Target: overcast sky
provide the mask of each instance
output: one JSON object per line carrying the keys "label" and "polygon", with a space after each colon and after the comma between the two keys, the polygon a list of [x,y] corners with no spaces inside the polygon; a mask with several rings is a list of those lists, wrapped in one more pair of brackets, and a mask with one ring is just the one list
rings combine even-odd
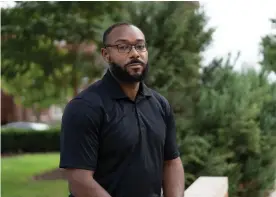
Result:
{"label": "overcast sky", "polygon": [[[216,56],[224,56],[229,52],[235,53],[236,52],[241,51],[241,56],[236,68],[239,70],[244,62],[248,63],[251,66],[257,68],[257,63],[261,57],[259,53],[259,44],[261,37],[273,31],[269,18],[276,17],[276,0],[226,0],[202,0],[201,3],[205,8],[206,14],[210,17],[209,26],[216,27],[216,31],[213,36],[213,43],[205,54],[206,63]],[[12,1],[7,2],[4,4],[13,4]],[[3,6],[3,2],[1,2],[1,7]]]}
{"label": "overcast sky", "polygon": [[241,51],[240,63],[236,66],[241,67],[242,62],[246,62],[255,67],[261,57],[259,51],[259,44],[261,37],[273,31],[269,18],[276,17],[276,0],[258,0],[254,1],[246,0],[204,0],[200,2],[205,8],[207,14],[210,18],[209,25],[217,28],[217,29],[213,36],[214,41],[213,44],[206,53],[206,59],[209,60],[216,56],[224,56],[229,52],[236,52]]}

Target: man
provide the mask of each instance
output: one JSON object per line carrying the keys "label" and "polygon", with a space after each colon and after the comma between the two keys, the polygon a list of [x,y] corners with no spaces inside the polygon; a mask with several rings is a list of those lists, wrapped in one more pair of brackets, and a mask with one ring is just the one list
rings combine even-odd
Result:
{"label": "man", "polygon": [[82,92],[67,104],[62,120],[60,168],[64,168],[65,174],[69,184],[71,196],[80,197],[160,197],[162,188],[165,197],[184,197],[184,171],[177,147],[175,125],[172,110],[166,99],[146,86],[143,82],[149,67],[148,62],[148,54],[144,35],[140,29],[133,25],[126,23],[118,23],[107,29],[103,37],[102,57],[109,64],[109,68],[103,78]]}

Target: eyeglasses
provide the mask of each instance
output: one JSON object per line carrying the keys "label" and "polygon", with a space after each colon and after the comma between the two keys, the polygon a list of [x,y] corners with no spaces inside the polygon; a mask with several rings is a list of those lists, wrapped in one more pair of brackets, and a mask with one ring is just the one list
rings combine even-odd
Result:
{"label": "eyeglasses", "polygon": [[140,43],[138,44],[132,45],[128,44],[124,44],[112,45],[105,45],[105,47],[116,47],[119,53],[128,53],[132,50],[133,46],[137,52],[143,52],[147,51],[147,48],[145,43]]}

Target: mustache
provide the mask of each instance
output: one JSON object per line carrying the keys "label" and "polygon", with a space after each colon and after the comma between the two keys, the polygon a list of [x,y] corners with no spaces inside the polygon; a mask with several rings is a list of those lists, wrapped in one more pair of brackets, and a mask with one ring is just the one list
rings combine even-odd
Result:
{"label": "mustache", "polygon": [[133,60],[129,62],[126,64],[125,63],[125,67],[131,64],[138,63],[144,66],[147,65],[145,63],[137,59]]}

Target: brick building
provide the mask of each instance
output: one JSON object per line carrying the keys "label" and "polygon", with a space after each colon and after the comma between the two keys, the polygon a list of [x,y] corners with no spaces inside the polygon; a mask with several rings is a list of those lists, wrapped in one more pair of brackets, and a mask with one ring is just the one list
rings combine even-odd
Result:
{"label": "brick building", "polygon": [[[6,124],[11,122],[22,121],[26,121],[35,122],[36,118],[32,110],[32,109],[25,108],[21,106],[16,104],[13,97],[7,94],[2,90],[1,91],[1,125]],[[48,109],[43,110],[40,116],[40,117],[41,122],[47,122],[47,123],[58,120],[61,118],[61,114],[62,112],[57,107],[53,106],[52,106]]]}

